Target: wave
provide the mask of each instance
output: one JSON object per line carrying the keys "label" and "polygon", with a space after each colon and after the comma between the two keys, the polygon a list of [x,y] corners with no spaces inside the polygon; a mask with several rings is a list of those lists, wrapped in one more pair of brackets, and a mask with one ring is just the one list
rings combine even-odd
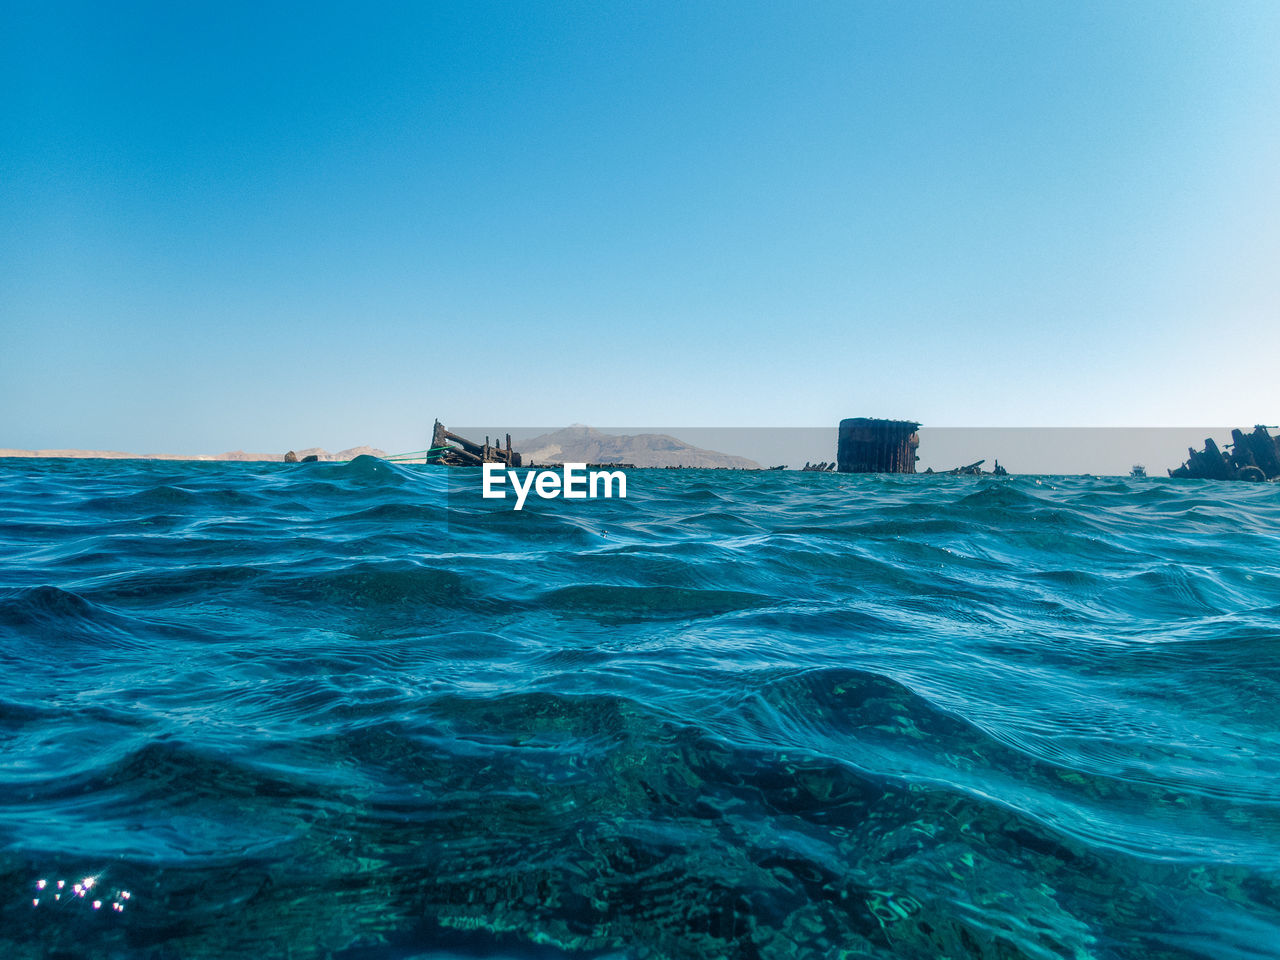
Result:
{"label": "wave", "polygon": [[[810,957],[1155,960],[1280,957],[1280,671],[1272,654],[1280,628],[1280,494],[1275,486],[1074,478],[863,477],[633,470],[625,500],[531,502],[523,512],[477,498],[477,474],[361,458],[346,464],[0,463],[0,951],[10,956],[241,956],[247,953],[374,960],[423,956],[805,958]],[[104,914],[79,897],[49,902],[36,882],[92,877],[128,908]]]}

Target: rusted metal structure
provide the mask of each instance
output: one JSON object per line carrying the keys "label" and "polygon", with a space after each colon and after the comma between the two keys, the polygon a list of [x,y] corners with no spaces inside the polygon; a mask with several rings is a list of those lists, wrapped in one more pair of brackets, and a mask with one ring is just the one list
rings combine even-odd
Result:
{"label": "rusted metal structure", "polygon": [[916,450],[919,444],[917,430],[920,424],[916,422],[866,418],[851,418],[840,421],[838,436],[837,469],[843,473],[891,473],[914,474],[917,459]]}
{"label": "rusted metal structure", "polygon": [[505,450],[501,445],[490,445],[488,437],[480,444],[453,433],[436,420],[434,424],[431,447],[427,452],[426,463],[456,466],[477,466],[487,462],[502,463],[509,467],[518,467],[522,465],[521,454],[512,450],[510,434],[506,434]]}
{"label": "rusted metal structure", "polygon": [[1241,429],[1233,429],[1229,454],[1219,448],[1211,438],[1206,438],[1204,450],[1199,452],[1188,448],[1189,459],[1180,467],[1168,471],[1170,477],[1204,479],[1251,481],[1280,480],[1280,440],[1271,436],[1266,426],[1256,425],[1253,432],[1246,435]]}

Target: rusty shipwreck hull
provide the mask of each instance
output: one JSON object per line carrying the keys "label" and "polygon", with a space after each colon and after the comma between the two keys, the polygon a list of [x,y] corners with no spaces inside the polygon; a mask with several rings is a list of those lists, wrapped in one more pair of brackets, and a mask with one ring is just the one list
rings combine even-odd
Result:
{"label": "rusty shipwreck hull", "polygon": [[1204,448],[1201,452],[1188,447],[1188,459],[1179,467],[1168,471],[1169,477],[1242,481],[1280,480],[1280,440],[1271,436],[1267,426],[1257,425],[1249,435],[1237,428],[1231,431],[1232,443],[1228,445],[1230,452],[1220,449],[1212,438],[1206,438]]}
{"label": "rusty shipwreck hull", "polygon": [[849,418],[841,421],[839,426],[836,468],[841,473],[881,473],[914,474],[917,458],[916,451],[919,445],[918,422],[867,418]]}
{"label": "rusty shipwreck hull", "polygon": [[490,445],[488,436],[483,443],[478,443],[451,432],[437,419],[434,423],[431,446],[426,459],[426,463],[453,466],[479,466],[485,463],[499,463],[511,467],[522,467],[521,455],[512,449],[510,433],[505,435],[505,448],[500,445]]}

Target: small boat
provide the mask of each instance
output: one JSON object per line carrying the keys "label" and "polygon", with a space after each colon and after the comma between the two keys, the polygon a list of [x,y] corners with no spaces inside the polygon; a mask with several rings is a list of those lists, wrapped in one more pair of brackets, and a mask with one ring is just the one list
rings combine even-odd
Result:
{"label": "small boat", "polygon": [[1146,478],[1147,474],[1145,466],[1141,464],[1136,464],[1132,466],[1129,476],[1136,479]]}

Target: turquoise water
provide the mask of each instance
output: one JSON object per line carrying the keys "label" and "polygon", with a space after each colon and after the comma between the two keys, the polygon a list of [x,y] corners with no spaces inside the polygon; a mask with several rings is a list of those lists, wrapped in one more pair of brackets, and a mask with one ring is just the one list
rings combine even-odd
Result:
{"label": "turquoise water", "polygon": [[475,957],[1280,958],[1280,487],[1181,481],[1062,478],[859,477],[789,473],[630,471],[627,500],[532,501],[521,514],[478,496],[478,474],[360,459],[344,465],[0,460],[0,955],[8,957]]}

